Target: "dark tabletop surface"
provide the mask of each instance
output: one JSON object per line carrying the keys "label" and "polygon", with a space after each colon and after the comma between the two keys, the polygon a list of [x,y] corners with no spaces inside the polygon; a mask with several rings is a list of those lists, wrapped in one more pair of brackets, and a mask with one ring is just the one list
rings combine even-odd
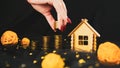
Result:
{"label": "dark tabletop surface", "polygon": [[[50,49],[50,48],[46,50],[44,50],[41,48],[40,47],[37,43],[36,46],[36,48],[34,49],[32,49],[32,46],[30,46],[26,49],[23,49],[20,45],[16,45],[7,47],[1,46],[0,49],[0,68],[41,68],[41,63],[43,59],[41,58],[50,53],[55,53],[60,55],[64,60],[65,64],[65,68],[120,68],[120,64],[119,66],[115,65],[117,66],[107,66],[102,64],[97,60],[96,53],[91,53],[77,52],[73,51],[70,49],[65,48],[63,49]],[[85,60],[85,63],[79,63],[79,59],[80,61],[81,59]]]}

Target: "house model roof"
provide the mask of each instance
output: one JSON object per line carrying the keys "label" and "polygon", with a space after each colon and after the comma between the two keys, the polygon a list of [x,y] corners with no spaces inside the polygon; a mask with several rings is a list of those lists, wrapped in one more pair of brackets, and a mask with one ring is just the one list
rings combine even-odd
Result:
{"label": "house model roof", "polygon": [[100,36],[100,34],[89,24],[87,19],[81,19],[81,20],[80,24],[73,29],[73,31],[72,31],[67,35],[70,36],[72,34],[84,23],[88,26],[88,29],[89,27],[91,31],[95,33],[99,38]]}

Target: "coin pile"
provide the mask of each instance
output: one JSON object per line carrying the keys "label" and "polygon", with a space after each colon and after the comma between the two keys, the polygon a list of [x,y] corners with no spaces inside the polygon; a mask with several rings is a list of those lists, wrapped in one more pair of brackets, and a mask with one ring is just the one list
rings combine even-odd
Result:
{"label": "coin pile", "polygon": [[43,36],[42,39],[42,48],[43,50],[54,49],[61,49],[62,47],[62,35],[55,35],[53,36]]}
{"label": "coin pile", "polygon": [[54,48],[57,49],[61,49],[62,47],[62,35],[54,35]]}
{"label": "coin pile", "polygon": [[42,46],[43,50],[47,50],[49,48],[50,44],[50,36],[43,36],[42,39]]}

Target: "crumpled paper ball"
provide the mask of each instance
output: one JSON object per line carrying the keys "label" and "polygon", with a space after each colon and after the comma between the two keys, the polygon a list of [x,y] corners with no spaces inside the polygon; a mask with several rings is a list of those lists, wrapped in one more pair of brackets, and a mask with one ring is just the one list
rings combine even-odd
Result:
{"label": "crumpled paper ball", "polygon": [[110,42],[107,42],[100,44],[98,48],[97,55],[98,60],[103,64],[108,65],[119,65],[120,63],[120,48],[115,44]]}
{"label": "crumpled paper ball", "polygon": [[41,64],[42,66],[42,68],[64,68],[65,63],[64,62],[60,55],[54,53],[51,53],[47,54],[44,58],[44,59]]}
{"label": "crumpled paper ball", "polygon": [[26,37],[24,37],[23,39],[22,37],[21,43],[22,47],[26,49],[30,44],[30,39]]}
{"label": "crumpled paper ball", "polygon": [[14,31],[8,30],[4,32],[1,37],[1,44],[6,46],[7,45],[14,45],[18,43],[18,36],[17,35]]}

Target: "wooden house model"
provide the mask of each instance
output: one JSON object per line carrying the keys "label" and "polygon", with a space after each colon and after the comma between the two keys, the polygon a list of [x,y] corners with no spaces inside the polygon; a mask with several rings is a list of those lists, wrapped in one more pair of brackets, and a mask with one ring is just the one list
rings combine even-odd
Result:
{"label": "wooden house model", "polygon": [[100,34],[89,24],[87,19],[82,19],[79,25],[77,26],[75,26],[77,27],[73,29],[68,35],[69,36],[71,36],[71,49],[75,51],[84,52],[92,52],[96,51],[96,44],[97,46],[96,42],[97,44],[97,39],[95,38],[100,37]]}

